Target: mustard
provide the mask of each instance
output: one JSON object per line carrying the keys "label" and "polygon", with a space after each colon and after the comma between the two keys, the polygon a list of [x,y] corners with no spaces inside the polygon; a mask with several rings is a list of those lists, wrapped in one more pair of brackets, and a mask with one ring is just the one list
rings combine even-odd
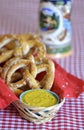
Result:
{"label": "mustard", "polygon": [[22,102],[23,102],[30,106],[44,107],[47,107],[52,106],[58,103],[58,99],[51,93],[45,90],[41,89],[37,89],[35,90],[36,89],[28,91],[27,92],[23,94],[22,98]]}

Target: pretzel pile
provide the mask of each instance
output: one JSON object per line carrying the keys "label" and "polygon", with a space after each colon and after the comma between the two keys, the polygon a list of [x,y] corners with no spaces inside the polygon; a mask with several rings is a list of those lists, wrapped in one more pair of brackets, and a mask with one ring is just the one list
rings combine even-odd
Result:
{"label": "pretzel pile", "polygon": [[[51,89],[54,79],[54,64],[51,60],[46,57],[46,49],[44,45],[45,44],[42,44],[39,37],[33,34],[19,34],[15,35],[10,34],[12,35],[1,35],[0,38],[0,76],[14,93],[18,96],[24,91],[30,89],[42,88],[45,89]],[[42,81],[37,80],[37,76],[42,72],[45,72],[45,74],[41,80]]]}

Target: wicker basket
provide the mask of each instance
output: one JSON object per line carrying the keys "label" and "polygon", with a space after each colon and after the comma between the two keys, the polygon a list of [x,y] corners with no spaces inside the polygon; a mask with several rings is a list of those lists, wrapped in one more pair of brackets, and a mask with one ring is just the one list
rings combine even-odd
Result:
{"label": "wicker basket", "polygon": [[45,108],[47,107],[30,107],[26,105],[19,100],[18,101],[14,101],[13,104],[19,112],[21,116],[22,117],[29,121],[34,123],[37,124],[42,124],[49,121],[53,118],[55,117],[56,112],[58,112],[58,111],[63,104],[64,104],[65,100],[66,99],[62,99],[60,103],[50,107]]}

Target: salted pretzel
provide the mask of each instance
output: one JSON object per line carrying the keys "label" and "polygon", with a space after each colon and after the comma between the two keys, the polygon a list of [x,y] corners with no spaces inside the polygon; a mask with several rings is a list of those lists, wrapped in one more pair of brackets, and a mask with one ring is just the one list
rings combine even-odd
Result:
{"label": "salted pretzel", "polygon": [[18,39],[20,44],[21,44],[23,52],[24,55],[28,54],[29,56],[31,54],[36,56],[37,57],[42,57],[46,55],[46,49],[43,43],[41,43],[41,41],[38,35],[34,35],[30,34],[31,35],[25,34],[21,35],[18,36],[17,34],[17,39]]}
{"label": "salted pretzel", "polygon": [[[20,88],[21,88],[25,86],[26,85],[26,81],[24,80],[23,75],[21,79],[15,82],[12,82],[11,79],[13,74],[18,70],[23,69],[23,71],[25,67],[29,68],[29,73],[33,76],[31,77],[36,77],[37,69],[34,63],[28,60],[23,59],[19,59],[21,60],[17,62],[17,63],[10,67],[10,68],[7,74],[6,82],[9,87],[10,85],[10,88],[14,91],[18,90],[19,92]],[[33,82],[33,81],[34,80],[30,81]]]}
{"label": "salted pretzel", "polygon": [[[33,56],[30,56],[29,59],[23,59],[19,57],[15,57],[11,59],[7,62],[6,63],[3,68],[3,72],[1,76],[2,76],[2,77],[10,88],[16,95],[20,95],[23,91],[22,87],[26,86],[26,89],[31,89],[40,88],[47,89],[51,89],[54,79],[54,64],[50,59],[44,58],[40,61],[42,62],[38,64],[36,64],[34,60],[35,60]],[[46,73],[42,80],[40,81],[36,80],[37,75],[42,72],[44,72],[45,71]]]}

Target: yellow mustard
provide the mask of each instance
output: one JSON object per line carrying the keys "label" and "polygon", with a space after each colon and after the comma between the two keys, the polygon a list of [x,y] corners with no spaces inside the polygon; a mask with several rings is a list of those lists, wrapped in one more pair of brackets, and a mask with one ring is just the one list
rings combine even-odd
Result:
{"label": "yellow mustard", "polygon": [[56,104],[58,101],[56,97],[54,95],[47,91],[42,89],[39,89],[35,90],[29,91],[22,96],[22,101],[30,106],[44,107],[48,107]]}

